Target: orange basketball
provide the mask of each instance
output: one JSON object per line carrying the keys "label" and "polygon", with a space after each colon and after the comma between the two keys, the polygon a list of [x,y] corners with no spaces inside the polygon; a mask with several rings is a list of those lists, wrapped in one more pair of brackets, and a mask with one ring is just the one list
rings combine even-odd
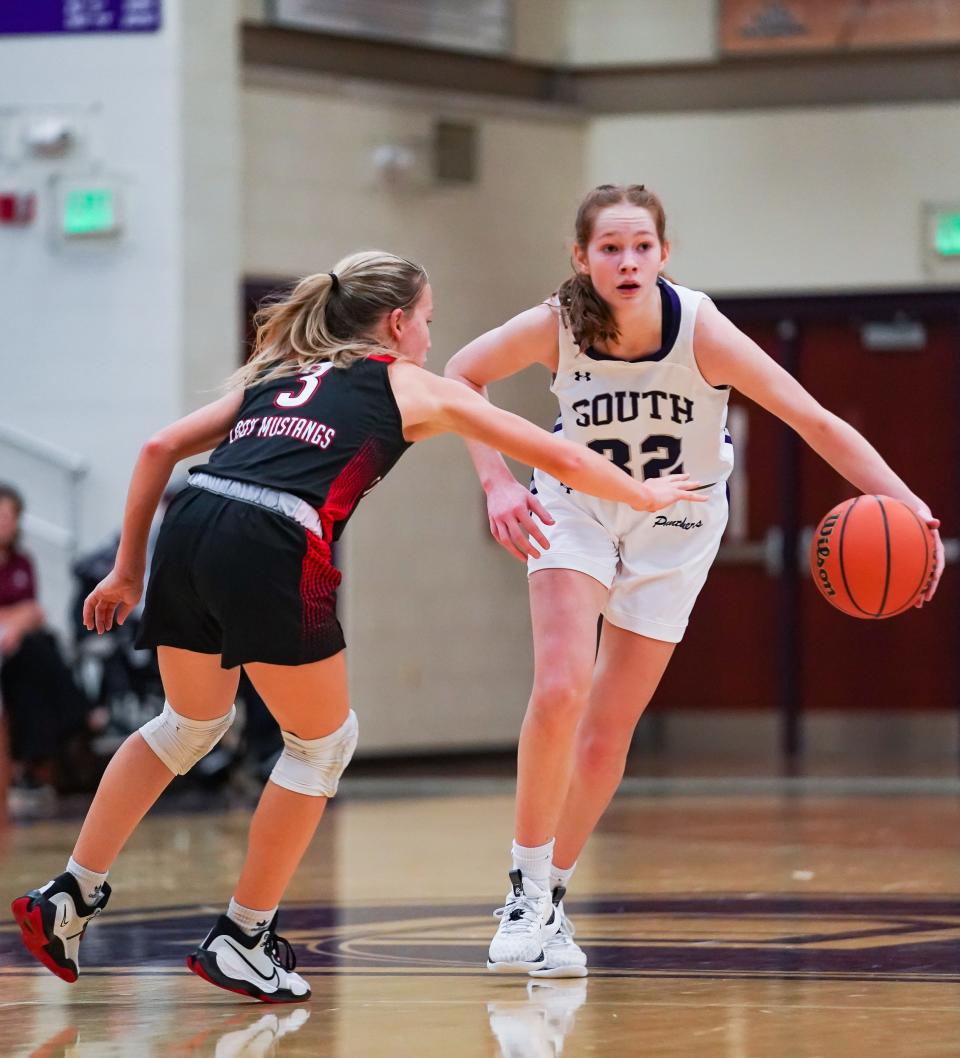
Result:
{"label": "orange basketball", "polygon": [[935,558],[932,533],[918,515],[902,502],[885,496],[861,495],[837,505],[817,525],[811,545],[810,562],[813,578],[822,595],[834,606],[850,616],[873,619],[892,617],[908,609],[920,598],[933,570]]}

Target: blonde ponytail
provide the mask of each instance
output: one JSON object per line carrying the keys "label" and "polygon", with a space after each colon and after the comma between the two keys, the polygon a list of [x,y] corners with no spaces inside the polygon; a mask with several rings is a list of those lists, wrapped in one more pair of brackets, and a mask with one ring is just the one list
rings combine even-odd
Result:
{"label": "blonde ponytail", "polygon": [[362,251],[341,259],[331,272],[317,273],[301,279],[287,296],[261,306],[254,315],[255,337],[253,352],[247,362],[228,379],[227,388],[246,387],[271,379],[302,374],[318,364],[328,362],[342,369],[371,354],[388,352],[373,334],[384,315],[398,308],[410,311],[429,280],[420,265],[383,251]]}

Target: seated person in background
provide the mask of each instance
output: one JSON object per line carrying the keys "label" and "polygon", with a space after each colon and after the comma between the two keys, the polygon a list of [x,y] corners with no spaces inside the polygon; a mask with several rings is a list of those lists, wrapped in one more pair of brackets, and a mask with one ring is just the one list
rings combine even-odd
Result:
{"label": "seated person in background", "polygon": [[61,655],[54,636],[45,629],[45,616],[36,596],[36,581],[31,559],[19,549],[19,532],[23,501],[16,488],[0,483],[0,702],[9,733],[14,786],[25,792],[36,792],[49,798],[53,782],[70,786],[70,777],[56,775],[57,763],[70,739],[85,729],[87,705]]}

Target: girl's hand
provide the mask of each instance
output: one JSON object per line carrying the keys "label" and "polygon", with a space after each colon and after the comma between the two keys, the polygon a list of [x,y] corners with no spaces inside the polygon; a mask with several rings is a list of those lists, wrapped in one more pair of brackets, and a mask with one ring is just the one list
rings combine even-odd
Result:
{"label": "girl's hand", "polygon": [[933,537],[935,558],[934,568],[923,595],[915,604],[917,608],[921,608],[924,604],[932,599],[937,589],[945,564],[944,550],[941,538],[938,531],[940,524],[939,520],[933,517],[929,509],[924,507],[918,510],[918,514],[931,531]]}
{"label": "girl's hand", "polygon": [[96,628],[98,634],[111,630],[115,618],[117,625],[122,625],[129,614],[139,601],[143,590],[143,577],[123,575],[115,567],[86,598],[83,608],[83,624],[90,632]]}
{"label": "girl's hand", "polygon": [[23,636],[23,632],[15,621],[10,621],[4,624],[0,624],[0,658],[5,657],[12,657],[19,649],[21,645]]}
{"label": "girl's hand", "polygon": [[534,518],[547,525],[554,525],[554,519],[532,493],[514,480],[493,486],[487,494],[487,509],[491,534],[502,547],[519,560],[526,561],[526,557],[540,558],[540,553],[530,540],[531,536],[543,550],[549,549],[549,543]]}
{"label": "girl's hand", "polygon": [[706,501],[707,496],[695,494],[695,490],[701,488],[700,482],[690,480],[688,474],[671,474],[649,480],[638,485],[638,489],[642,491],[636,502],[631,504],[634,509],[651,512],[659,510],[681,501],[699,503]]}

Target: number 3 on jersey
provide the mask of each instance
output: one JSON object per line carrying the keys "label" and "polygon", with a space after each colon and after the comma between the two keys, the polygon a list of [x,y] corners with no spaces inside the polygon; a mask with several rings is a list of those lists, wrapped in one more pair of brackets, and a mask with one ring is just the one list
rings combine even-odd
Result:
{"label": "number 3 on jersey", "polygon": [[[681,457],[681,439],[665,435],[650,435],[639,446],[640,453],[644,455],[657,454],[642,465],[642,479],[646,480],[670,473],[684,473]],[[599,454],[608,457],[618,467],[632,476],[630,446],[624,441],[617,439],[605,439],[588,442],[588,447]]]}
{"label": "number 3 on jersey", "polygon": [[286,409],[299,407],[307,403],[315,394],[325,373],[333,368],[333,363],[325,363],[310,373],[299,377],[300,389],[295,391],[286,391],[278,394],[274,402],[275,406]]}

